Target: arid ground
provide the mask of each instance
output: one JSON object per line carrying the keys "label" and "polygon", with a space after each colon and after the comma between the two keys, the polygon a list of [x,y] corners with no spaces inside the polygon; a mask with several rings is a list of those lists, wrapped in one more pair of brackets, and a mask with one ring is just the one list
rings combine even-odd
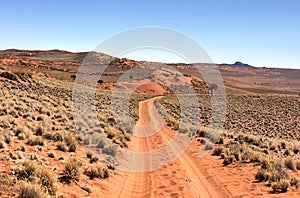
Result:
{"label": "arid ground", "polygon": [[[124,197],[300,197],[300,171],[300,70],[247,67],[241,66],[197,64],[193,65],[153,63],[114,58],[100,53],[72,53],[58,50],[46,51],[2,50],[0,56],[0,197]],[[174,160],[156,169],[135,173],[120,169],[118,161],[119,149],[136,152],[152,152],[169,144],[177,134],[186,134],[192,139],[186,150]],[[215,67],[220,70],[225,85],[226,99],[225,119],[221,129],[216,132],[209,129],[213,111],[211,101],[214,92],[197,71],[195,65],[201,67]],[[91,115],[84,109],[75,110],[74,95],[74,85],[82,74],[77,73],[82,62],[96,60],[98,64],[108,66],[92,87],[95,92],[91,100],[83,94],[82,99],[95,107],[95,115]],[[175,93],[189,86],[193,87],[198,106],[190,110],[189,115],[199,111],[197,122],[190,125],[179,125],[182,114],[181,105]],[[120,103],[129,97],[127,107],[129,111],[124,114],[127,119],[117,119],[115,112],[122,115],[122,106],[115,106],[113,99]],[[140,66],[144,69],[138,70],[140,78],[130,77],[120,83],[120,78],[129,70]],[[136,158],[133,166],[147,166],[152,163],[142,158]],[[155,68],[165,64],[159,70],[150,68],[146,70],[144,65],[151,65]],[[149,135],[147,130],[158,128],[160,129]],[[96,68],[93,73],[83,74],[91,76],[97,74]],[[175,152],[179,149],[175,146],[169,150]],[[207,155],[199,156],[200,151],[204,151]],[[161,153],[160,156],[163,160],[167,153]],[[179,92],[183,97],[188,94]]]}

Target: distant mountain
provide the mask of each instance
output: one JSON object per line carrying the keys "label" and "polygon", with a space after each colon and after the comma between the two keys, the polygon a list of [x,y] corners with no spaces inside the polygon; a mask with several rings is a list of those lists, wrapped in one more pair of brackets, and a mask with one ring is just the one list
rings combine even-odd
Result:
{"label": "distant mountain", "polygon": [[248,64],[244,63],[243,63],[239,61],[237,61],[233,64],[223,64],[221,65],[231,66],[244,67],[254,67]]}
{"label": "distant mountain", "polygon": [[232,65],[234,66],[238,66],[249,67],[253,67],[251,65],[243,63],[239,61],[236,62]]}

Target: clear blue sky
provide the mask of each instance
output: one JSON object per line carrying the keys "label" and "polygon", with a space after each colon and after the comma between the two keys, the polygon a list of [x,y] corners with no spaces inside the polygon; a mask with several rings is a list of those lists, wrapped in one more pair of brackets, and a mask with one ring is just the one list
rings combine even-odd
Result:
{"label": "clear blue sky", "polygon": [[62,49],[70,51],[91,51],[104,40],[114,34],[127,29],[143,26],[160,26],[178,30],[192,37],[208,52],[216,63],[232,63],[236,61],[242,61],[256,66],[279,67],[300,68],[300,0],[223,0],[175,1],[157,0],[145,1],[141,0],[115,1],[51,1],[26,1],[2,0],[1,4],[0,19],[1,28],[0,35],[0,49],[14,48],[23,49]]}

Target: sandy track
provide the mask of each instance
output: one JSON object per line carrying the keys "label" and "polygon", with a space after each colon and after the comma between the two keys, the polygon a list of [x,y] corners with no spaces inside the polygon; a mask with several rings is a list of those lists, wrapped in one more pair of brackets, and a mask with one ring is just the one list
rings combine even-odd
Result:
{"label": "sandy track", "polygon": [[[110,190],[110,197],[215,197],[231,197],[229,193],[208,174],[206,170],[205,165],[200,158],[195,159],[195,157],[188,150],[179,157],[179,158],[170,164],[152,172],[136,173],[124,173],[122,177],[117,177],[114,185]],[[132,150],[144,152],[156,149],[168,143],[174,136],[177,133],[164,125],[159,132],[149,137],[137,138],[133,138],[129,145],[129,149]],[[154,107],[153,102],[160,97],[158,97],[139,102],[139,120],[136,124],[143,126],[148,125],[156,125],[157,128],[161,122],[161,118]],[[149,135],[146,131],[141,129],[136,132],[139,135]]]}

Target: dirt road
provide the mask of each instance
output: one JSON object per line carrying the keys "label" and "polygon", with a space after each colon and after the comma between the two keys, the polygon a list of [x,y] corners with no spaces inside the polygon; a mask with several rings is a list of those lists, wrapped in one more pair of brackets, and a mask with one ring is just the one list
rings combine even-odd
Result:
{"label": "dirt road", "polygon": [[[231,197],[230,194],[207,173],[205,165],[200,158],[193,156],[188,148],[180,157],[168,165],[156,170],[140,173],[124,173],[126,176],[120,177],[115,181],[115,185],[110,189],[110,196],[113,197],[204,197],[202,198],[211,197]],[[133,137],[129,145],[129,149],[133,151],[145,152],[157,149],[164,146],[166,144],[175,136],[176,132],[172,130],[164,124],[158,133],[152,134],[151,130],[161,126],[162,121],[154,106],[153,102],[159,97],[140,102],[139,107],[139,119],[137,123],[140,127],[136,130],[136,134],[143,137]],[[145,128],[150,128],[150,131],[145,130]],[[139,164],[144,162],[135,162]]]}

